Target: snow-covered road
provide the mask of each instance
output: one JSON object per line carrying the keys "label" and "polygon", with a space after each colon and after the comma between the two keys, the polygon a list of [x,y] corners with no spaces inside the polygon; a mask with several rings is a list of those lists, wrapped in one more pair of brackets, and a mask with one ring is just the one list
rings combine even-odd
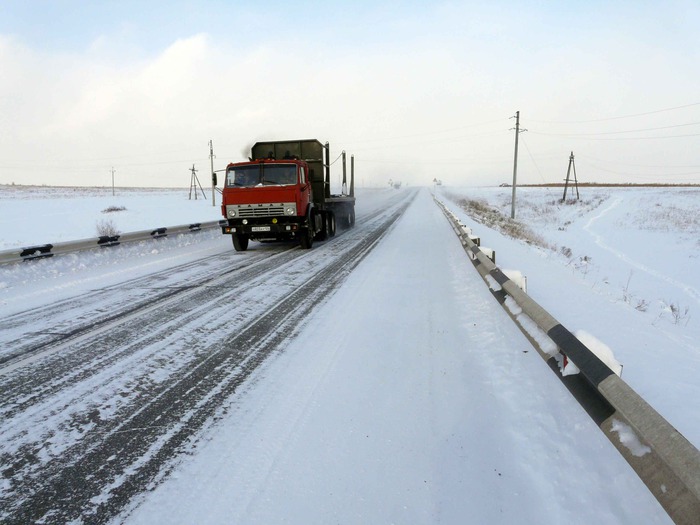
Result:
{"label": "snow-covered road", "polygon": [[89,292],[3,318],[1,327],[2,353],[2,455],[7,481],[2,497],[4,511],[17,522],[86,520],[103,522],[127,501],[168,470],[170,461],[228,404],[238,389],[268,356],[283,349],[313,313],[376,244],[414,196],[406,193],[385,209],[362,217],[356,228],[310,252],[288,245],[244,257],[231,251]]}
{"label": "snow-covered road", "polygon": [[126,523],[430,523],[668,523],[669,519],[630,468],[569,395],[489,293],[427,191],[423,191],[388,237],[368,256],[292,345],[260,372],[226,415],[180,464],[171,477],[149,494],[135,500]]}
{"label": "snow-covered road", "polygon": [[[3,466],[0,493],[2,521],[20,523],[44,517],[46,522],[187,523],[670,523],[667,516],[631,469],[532,348],[484,285],[428,190],[421,189],[401,217],[401,203],[409,203],[409,190],[368,193],[354,230],[304,252],[295,247],[254,244],[246,254],[236,254],[221,237],[202,235],[197,242],[152,254],[160,263],[90,259],[77,278],[66,269],[75,258],[7,269],[2,327],[4,365],[0,455]],[[40,279],[32,277],[23,289],[19,272],[38,271],[67,274],[42,281],[53,289],[50,300],[39,296]]]}

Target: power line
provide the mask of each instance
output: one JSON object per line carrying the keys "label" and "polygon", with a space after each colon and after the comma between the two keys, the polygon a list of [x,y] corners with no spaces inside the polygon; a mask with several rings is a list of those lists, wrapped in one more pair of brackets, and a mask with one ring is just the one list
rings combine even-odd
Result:
{"label": "power line", "polygon": [[674,107],[661,109],[647,112],[599,119],[564,121],[550,121],[530,119],[531,122],[547,123],[554,124],[567,124],[584,123],[599,122],[644,116],[654,114],[688,108],[689,107],[699,106],[700,102],[694,103]]}
{"label": "power line", "polygon": [[[27,166],[45,171],[63,172],[72,171],[93,171],[94,169],[102,167],[103,163],[92,161],[87,161],[95,164],[83,164],[79,161],[73,161],[76,165],[67,167],[50,164],[39,164],[28,161],[13,161],[9,164],[0,165],[0,169],[25,169]],[[151,162],[129,163],[119,163],[120,167],[133,167],[159,165],[176,164],[189,163],[193,162],[193,158],[187,159]],[[62,163],[71,162],[61,160]],[[198,158],[195,160],[202,160]]]}
{"label": "power line", "polygon": [[585,162],[592,167],[598,170],[618,175],[621,175],[634,178],[647,179],[653,177],[667,177],[690,176],[700,175],[700,171],[679,173],[666,173],[646,174],[622,172],[607,168],[590,161],[590,159],[584,157]]}
{"label": "power line", "polygon": [[639,164],[624,162],[612,162],[604,160],[588,155],[580,155],[579,153],[578,157],[597,162],[606,163],[606,162],[623,166],[631,167],[644,168],[658,168],[679,169],[700,168],[700,165],[673,165],[665,164],[661,165],[657,164],[653,165],[649,164]]}
{"label": "power line", "polygon": [[546,181],[541,171],[530,150],[525,139],[523,135],[522,139],[521,139],[529,156],[539,175],[543,182],[547,182]]}
{"label": "power line", "polygon": [[[649,131],[655,131],[667,129],[671,129],[683,127],[700,125],[700,122],[692,122],[690,123],[686,123],[668,126],[649,128],[644,128],[632,130],[618,131],[607,132],[593,133],[562,133],[554,134],[557,136],[589,136],[608,135],[628,133],[633,133]],[[540,134],[546,134],[548,133],[537,132],[533,132]]]}
{"label": "power line", "polygon": [[545,136],[558,136],[570,138],[578,138],[590,140],[612,141],[649,140],[683,138],[700,136],[700,134],[691,134],[675,135],[659,136],[637,137],[612,137],[604,138],[593,135],[577,134],[557,134],[541,132],[531,131],[533,134]]}
{"label": "power line", "polygon": [[408,138],[413,138],[434,135],[438,135],[444,133],[450,133],[461,130],[470,129],[495,123],[503,123],[505,119],[498,119],[472,124],[470,125],[433,131],[428,131],[421,133],[407,135],[379,137],[361,140],[349,141],[350,144],[360,144],[370,142],[374,142],[396,140],[400,140]]}
{"label": "power line", "polygon": [[[477,134],[457,136],[447,139],[436,138],[418,141],[406,142],[401,143],[399,147],[410,147],[414,145],[427,146],[427,145],[438,144],[442,145],[460,143],[466,140],[471,139],[499,135],[504,135],[504,130],[497,130]],[[385,145],[383,146],[361,147],[360,148],[352,147],[354,152],[360,152],[378,150],[384,150],[388,147]]]}

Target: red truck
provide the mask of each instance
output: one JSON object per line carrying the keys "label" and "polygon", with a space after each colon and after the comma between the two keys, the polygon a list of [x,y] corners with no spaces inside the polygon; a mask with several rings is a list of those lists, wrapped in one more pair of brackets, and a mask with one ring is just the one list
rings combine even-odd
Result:
{"label": "red truck", "polygon": [[335,235],[337,225],[342,228],[351,228],[355,222],[354,173],[354,157],[351,157],[351,172],[349,192],[347,186],[345,155],[343,151],[343,177],[341,194],[331,194],[330,171],[330,145],[314,139],[260,142],[253,145],[248,161],[229,164],[226,169],[225,183],[221,210],[226,222],[222,226],[222,233],[232,236],[233,245],[236,251],[246,251],[250,240],[297,240],[304,249],[311,248],[314,240],[324,240]]}

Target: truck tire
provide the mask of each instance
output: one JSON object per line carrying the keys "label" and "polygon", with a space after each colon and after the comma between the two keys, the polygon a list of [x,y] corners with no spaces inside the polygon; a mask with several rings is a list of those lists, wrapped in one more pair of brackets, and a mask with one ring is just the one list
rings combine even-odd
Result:
{"label": "truck tire", "polygon": [[329,236],[328,223],[328,212],[320,212],[321,221],[320,230],[318,230],[314,238],[315,240],[322,241],[326,240]]}
{"label": "truck tire", "polygon": [[245,235],[235,233],[231,235],[233,244],[235,250],[239,252],[247,250],[249,241],[249,238]]}
{"label": "truck tire", "polygon": [[355,213],[354,208],[350,209],[343,210],[342,221],[342,228],[349,229],[353,227],[355,223]]}
{"label": "truck tire", "polygon": [[327,231],[328,237],[334,237],[336,233],[336,221],[335,214],[331,211],[329,211],[327,217],[327,225],[326,229]]}
{"label": "truck tire", "polygon": [[302,249],[311,249],[313,244],[314,236],[313,232],[309,228],[301,231],[300,245]]}

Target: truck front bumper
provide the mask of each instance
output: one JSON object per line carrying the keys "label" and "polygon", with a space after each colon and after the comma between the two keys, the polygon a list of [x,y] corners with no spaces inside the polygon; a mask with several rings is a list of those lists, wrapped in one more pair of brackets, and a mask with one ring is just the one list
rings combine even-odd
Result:
{"label": "truck front bumper", "polygon": [[282,217],[278,218],[266,218],[230,220],[221,226],[223,234],[238,234],[245,235],[252,239],[293,237],[299,232],[303,218],[297,217]]}

